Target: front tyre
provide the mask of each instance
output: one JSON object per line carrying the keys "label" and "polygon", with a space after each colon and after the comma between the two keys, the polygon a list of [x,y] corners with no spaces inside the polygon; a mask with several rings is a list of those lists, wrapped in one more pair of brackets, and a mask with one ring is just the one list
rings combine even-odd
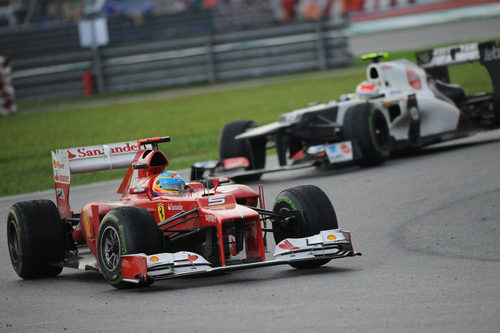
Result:
{"label": "front tyre", "polygon": [[388,125],[386,120],[381,111],[372,104],[367,103],[351,106],[346,112],[343,122],[343,131],[345,139],[347,139],[357,143],[361,151],[362,156],[358,163],[359,165],[365,167],[381,165],[390,156],[391,143],[391,139]]}
{"label": "front tyre", "polygon": [[[311,185],[302,185],[286,189],[279,193],[274,204],[273,211],[282,213],[287,211],[296,210],[301,210],[304,217],[303,221],[295,220],[287,224],[277,223],[273,223],[273,233],[276,244],[287,238],[299,238],[311,236],[317,234],[323,230],[338,229],[338,222],[334,208],[327,195],[318,187]],[[328,263],[331,259],[317,259],[319,260],[292,263],[291,266],[295,268],[310,268],[320,266]]]}
{"label": "front tyre", "polygon": [[62,267],[53,265],[60,263],[64,259],[65,251],[65,240],[64,227],[55,204],[49,200],[34,200],[30,201],[19,202],[13,205],[9,212],[7,220],[7,233],[9,253],[13,267],[16,272],[21,278],[26,279],[55,276],[61,273]]}
{"label": "front tyre", "polygon": [[[122,264],[123,260],[120,255],[143,253],[147,255],[163,252],[163,235],[156,222],[152,214],[144,208],[136,207],[120,207],[110,211],[103,219],[99,228],[97,243],[97,253],[100,269],[106,280],[113,286],[117,288],[126,288],[138,286],[135,284],[123,281],[121,273]],[[147,285],[150,283],[144,283],[141,285]]]}

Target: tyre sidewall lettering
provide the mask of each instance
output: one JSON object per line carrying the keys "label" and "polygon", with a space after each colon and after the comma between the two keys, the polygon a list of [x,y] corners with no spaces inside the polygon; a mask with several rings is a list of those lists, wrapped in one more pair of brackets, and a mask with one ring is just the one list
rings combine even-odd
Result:
{"label": "tyre sidewall lettering", "polygon": [[129,254],[128,253],[125,240],[124,231],[124,226],[120,224],[118,226],[121,244],[122,254],[123,255]]}

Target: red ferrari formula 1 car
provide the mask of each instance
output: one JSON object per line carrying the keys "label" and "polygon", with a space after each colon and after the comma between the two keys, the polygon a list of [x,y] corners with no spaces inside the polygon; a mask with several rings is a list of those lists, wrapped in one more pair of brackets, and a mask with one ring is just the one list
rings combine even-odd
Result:
{"label": "red ferrari formula 1 car", "polygon": [[[358,255],[353,249],[350,232],[339,229],[334,208],[325,193],[317,187],[308,185],[290,188],[279,193],[271,211],[265,209],[262,185],[257,193],[246,185],[222,184],[230,182],[228,178],[220,177],[185,184],[175,172],[163,172],[168,163],[166,155],[158,149],[158,143],[170,141],[169,136],[104,145],[62,149],[52,153],[57,205],[48,199],[19,202],[13,205],[8,215],[7,228],[9,252],[14,269],[20,277],[25,279],[58,275],[66,267],[100,271],[111,285],[118,288],[149,285],[156,280],[217,271],[283,264],[289,264],[297,269],[323,265],[333,259]],[[117,201],[96,201],[85,204],[80,213],[74,213],[68,204],[71,174],[126,167],[128,171],[117,192],[123,196]],[[276,243],[273,260],[265,260],[266,232],[272,232]],[[182,186],[173,191],[161,192],[160,186],[170,179],[158,179],[165,174]]]}

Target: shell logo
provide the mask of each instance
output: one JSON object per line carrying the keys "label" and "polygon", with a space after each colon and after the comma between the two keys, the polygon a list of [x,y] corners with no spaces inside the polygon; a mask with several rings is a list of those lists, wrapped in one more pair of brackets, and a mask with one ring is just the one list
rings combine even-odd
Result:
{"label": "shell logo", "polygon": [[332,235],[328,235],[327,238],[329,240],[336,240],[336,236]]}
{"label": "shell logo", "polygon": [[152,262],[158,262],[159,260],[159,258],[155,256],[151,257],[149,260]]}

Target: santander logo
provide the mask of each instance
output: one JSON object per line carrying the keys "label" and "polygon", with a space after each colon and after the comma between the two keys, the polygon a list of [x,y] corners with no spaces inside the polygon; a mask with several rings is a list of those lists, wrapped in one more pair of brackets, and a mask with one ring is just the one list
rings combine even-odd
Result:
{"label": "santander logo", "polygon": [[[104,155],[104,150],[103,146],[90,146],[88,147],[82,147],[70,149],[67,149],[68,157],[70,159],[80,158],[93,157]],[[111,155],[118,154],[128,153],[133,152],[137,152],[139,148],[137,144],[127,142],[121,144],[112,146],[112,145],[109,146]]]}

